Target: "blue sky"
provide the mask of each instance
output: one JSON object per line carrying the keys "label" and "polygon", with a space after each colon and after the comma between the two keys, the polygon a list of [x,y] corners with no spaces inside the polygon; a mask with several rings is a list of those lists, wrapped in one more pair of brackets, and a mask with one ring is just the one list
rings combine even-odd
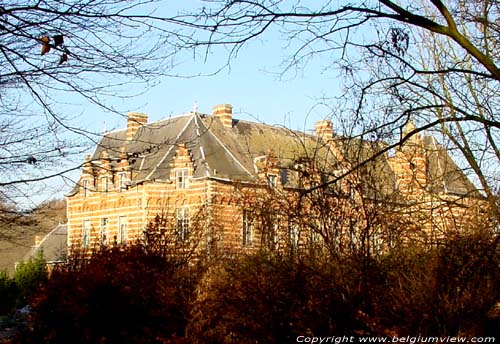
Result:
{"label": "blue sky", "polygon": [[[337,78],[325,76],[320,69],[310,66],[298,75],[286,75],[281,77],[277,74],[283,69],[279,65],[286,53],[281,48],[282,43],[276,39],[270,39],[266,41],[257,41],[243,49],[238,57],[231,61],[231,66],[214,75],[185,78],[179,77],[164,77],[156,79],[157,86],[136,97],[124,100],[110,98],[109,102],[125,112],[131,110],[147,113],[151,121],[188,112],[192,110],[197,101],[199,112],[210,113],[212,106],[222,103],[229,103],[233,105],[234,116],[241,119],[256,120],[270,124],[285,125],[294,129],[305,130],[313,128],[314,122],[328,115],[328,108],[317,106],[319,97],[336,95],[339,91]],[[170,72],[183,75],[210,74],[226,61],[227,56],[223,50],[210,55],[207,61],[200,59],[187,59]],[[85,116],[94,131],[100,129],[105,121],[108,129],[124,126],[124,118],[107,113],[98,108],[85,109]],[[134,85],[135,93],[139,93],[141,89],[141,85]],[[130,88],[125,91],[134,93]]]}
{"label": "blue sky", "polygon": [[[318,105],[318,98],[338,95],[339,91],[337,75],[336,71],[321,69],[330,62],[318,58],[295,74],[291,72],[280,78],[279,74],[284,68],[280,66],[293,50],[289,40],[282,40],[279,31],[279,26],[252,41],[241,49],[237,57],[231,61],[230,67],[212,76],[185,78],[164,77],[156,79],[157,86],[136,97],[124,100],[109,98],[109,103],[120,109],[124,114],[130,110],[146,113],[152,121],[166,117],[181,114],[192,110],[194,103],[198,103],[199,112],[210,113],[212,106],[222,103],[229,103],[233,105],[234,117],[242,119],[257,120],[270,124],[285,125],[293,129],[304,130],[313,129],[315,121],[322,119],[329,114],[329,109]],[[211,74],[227,61],[227,51],[225,47],[212,48],[205,61],[202,50],[196,60],[188,51],[174,62],[178,65],[170,73],[185,76],[203,74]],[[125,122],[124,118],[105,112],[101,109],[92,107],[85,107],[82,114],[83,124],[94,130],[102,130],[104,120],[108,129],[122,127]],[[180,12],[192,11],[202,6],[209,6],[208,2],[197,0],[187,1],[161,1],[162,6],[154,13],[158,15],[171,15]],[[132,85],[129,89],[124,90],[125,93],[141,93],[141,86]]]}
{"label": "blue sky", "polygon": [[[286,47],[290,42],[281,40],[278,31],[273,31],[251,42],[240,50],[238,56],[230,61],[230,68],[226,68],[215,75],[211,75],[227,62],[228,55],[225,47],[212,49],[205,60],[204,55],[195,57],[188,52],[175,59],[176,67],[169,71],[173,75],[188,76],[204,74],[210,76],[186,77],[162,77],[154,80],[155,86],[144,91],[143,85],[130,83],[117,90],[117,97],[102,98],[103,103],[118,110],[120,115],[91,104],[82,102],[81,98],[65,97],[56,106],[61,115],[71,117],[71,124],[95,133],[101,133],[104,128],[111,130],[125,127],[126,121],[124,117],[128,111],[136,111],[146,113],[151,121],[159,120],[166,117],[179,115],[193,110],[196,101],[199,112],[210,114],[212,106],[223,103],[232,103],[235,118],[262,122],[272,125],[283,125],[290,128],[304,131],[313,130],[315,122],[329,116],[329,107],[318,105],[320,97],[335,96],[340,92],[340,81],[336,76],[338,72],[322,68],[330,62],[317,59],[304,68],[279,76],[283,69],[282,63],[290,54],[290,46]],[[33,200],[37,201],[49,197],[60,197],[69,191],[78,179],[80,172],[75,171],[67,175],[69,179],[64,180],[54,179],[49,181],[46,190],[54,190],[52,194],[41,193]],[[187,2],[173,2],[178,8],[170,7],[168,11],[176,11],[187,3],[187,10],[195,8],[203,1],[191,1]],[[74,161],[73,165],[81,163],[84,158],[84,153]],[[135,97],[120,98],[121,95],[140,94]],[[94,147],[89,147],[88,154],[92,151]]]}

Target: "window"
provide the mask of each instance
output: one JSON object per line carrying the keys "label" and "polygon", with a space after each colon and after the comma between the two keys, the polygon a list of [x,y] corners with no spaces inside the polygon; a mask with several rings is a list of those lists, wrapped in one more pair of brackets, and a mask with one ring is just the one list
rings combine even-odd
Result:
{"label": "window", "polygon": [[125,172],[122,172],[118,173],[118,184],[119,192],[123,191],[121,190],[126,190],[126,179],[127,173]]}
{"label": "window", "polygon": [[100,243],[104,245],[108,243],[108,218],[101,218],[100,225]]}
{"label": "window", "polygon": [[82,226],[82,246],[84,247],[88,247],[90,244],[91,225],[90,220],[84,220]]}
{"label": "window", "polygon": [[313,245],[317,245],[320,241],[321,237],[317,230],[313,229],[311,231],[311,244]]}
{"label": "window", "polygon": [[296,251],[298,249],[299,243],[299,229],[298,225],[294,224],[293,223],[289,229],[289,240],[290,248],[294,251]]}
{"label": "window", "polygon": [[263,244],[264,244],[270,249],[275,249],[279,241],[279,234],[278,236],[280,225],[280,217],[277,213],[270,212],[266,214],[261,214],[260,220],[262,225],[261,231],[263,240]]}
{"label": "window", "polygon": [[268,185],[271,189],[276,189],[277,185],[277,175],[272,174],[268,174],[270,175],[267,175]]}
{"label": "window", "polygon": [[187,188],[188,185],[187,182],[189,171],[187,168],[183,168],[185,169],[180,169],[176,170],[176,189],[183,189]]}
{"label": "window", "polygon": [[82,184],[83,190],[83,197],[86,198],[88,194],[88,186],[89,184],[88,180],[83,180]]}
{"label": "window", "polygon": [[188,240],[189,232],[189,208],[187,207],[183,207],[181,208],[177,208],[176,211],[176,235],[179,241],[186,241]]}
{"label": "window", "polygon": [[123,245],[127,243],[127,224],[128,226],[127,217],[125,216],[120,216],[118,219],[118,244],[123,244]]}
{"label": "window", "polygon": [[253,216],[252,212],[248,210],[243,210],[242,223],[242,245],[245,246],[251,246],[253,242],[253,230],[254,232]]}
{"label": "window", "polygon": [[101,178],[101,191],[104,192],[108,192],[108,177],[106,176],[102,177]]}

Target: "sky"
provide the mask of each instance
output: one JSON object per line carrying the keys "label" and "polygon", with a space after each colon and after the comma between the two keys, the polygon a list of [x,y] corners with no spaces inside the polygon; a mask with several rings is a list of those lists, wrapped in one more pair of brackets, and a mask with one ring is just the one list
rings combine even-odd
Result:
{"label": "sky", "polygon": [[[108,102],[125,112],[130,110],[147,113],[151,121],[192,111],[196,103],[199,112],[210,113],[214,105],[225,103],[233,105],[234,118],[258,121],[273,125],[284,125],[290,128],[300,130],[312,130],[315,122],[328,116],[330,110],[326,107],[318,105],[320,99],[326,96],[336,96],[340,92],[338,72],[330,70],[324,70],[324,66],[330,64],[326,55],[321,55],[304,68],[281,75],[283,68],[282,63],[294,51],[288,36],[280,34],[281,27],[277,26],[243,47],[235,58],[230,61],[230,68],[226,68],[215,75],[211,75],[227,62],[228,53],[225,47],[212,48],[206,57],[202,54],[195,59],[189,52],[175,60],[176,66],[169,73],[184,76],[204,74],[209,76],[188,78],[164,77],[153,80],[157,85],[136,97],[124,100],[110,98]],[[82,110],[83,123],[95,130],[101,130],[104,120],[108,129],[123,127],[125,123],[124,118],[105,112],[101,109],[90,107]],[[209,2],[200,0],[174,1],[164,0],[151,6],[162,5],[153,14],[167,16],[196,10],[203,6],[209,6]],[[138,93],[142,91],[140,85],[131,85],[126,93]],[[309,3],[319,6],[314,1],[302,0],[301,5]]]}
{"label": "sky", "polygon": [[[308,130],[314,128],[314,122],[328,116],[328,108],[318,106],[319,98],[335,95],[339,92],[338,81],[335,77],[323,75],[319,67],[310,66],[296,75],[287,74],[282,77],[279,73],[283,70],[280,64],[289,52],[282,49],[283,42],[272,36],[264,40],[257,41],[243,49],[238,57],[230,61],[230,68],[226,68],[214,75],[190,77],[162,77],[155,80],[156,86],[137,96],[127,100],[109,99],[109,102],[120,108],[146,113],[152,121],[192,111],[196,102],[199,112],[210,113],[213,106],[224,102],[233,105],[234,118],[263,122],[272,125],[285,125],[293,129]],[[200,58],[195,60],[188,58],[170,72],[182,75],[211,74],[228,59],[225,52],[219,51],[208,57],[207,62]],[[102,126],[104,120],[109,130],[124,125],[124,119],[97,108],[89,108],[84,114],[90,119],[87,123]],[[140,92],[140,84],[136,89],[136,93]]]}
{"label": "sky", "polygon": [[[144,85],[131,83],[122,88],[123,94],[138,94],[137,96],[123,99],[120,89],[115,97],[105,98],[104,103],[119,110],[120,115],[82,101],[80,98],[65,98],[57,107],[63,116],[71,117],[74,125],[95,133],[122,128],[126,126],[125,114],[129,111],[135,111],[147,114],[150,122],[192,111],[196,107],[198,112],[210,114],[213,106],[227,102],[233,106],[233,118],[261,122],[272,125],[278,125],[302,131],[313,131],[315,121],[323,119],[329,115],[329,108],[318,104],[323,97],[336,95],[340,92],[339,81],[334,70],[325,72],[323,65],[329,62],[315,61],[304,68],[281,75],[283,68],[282,63],[290,55],[290,48],[285,46],[290,42],[281,40],[278,32],[274,31],[255,40],[241,49],[237,57],[230,61],[230,66],[214,75],[212,74],[227,62],[228,54],[224,48],[213,49],[207,56],[194,58],[189,54],[181,55],[175,62],[177,66],[168,72],[174,75],[186,76],[199,75],[208,75],[193,77],[174,77],[164,76],[153,80],[155,86],[145,90]],[[30,199],[30,203],[38,203],[46,198],[61,197],[71,189],[79,177],[80,171],[76,170],[66,175],[66,179],[52,179],[44,187],[47,192],[42,192]],[[169,12],[196,8],[201,1],[188,1],[186,2],[175,2],[179,8],[169,8]],[[77,164],[83,161],[85,153],[75,159]],[[94,147],[90,145],[87,154],[91,153]],[[180,8],[186,4],[189,8]]]}
{"label": "sky", "polygon": [[[339,71],[326,67],[331,65],[332,56],[327,53],[318,55],[308,64],[282,75],[283,67],[282,63],[294,52],[295,43],[283,38],[290,35],[280,36],[280,26],[276,29],[261,36],[243,47],[235,58],[229,61],[231,66],[213,74],[217,70],[227,62],[228,54],[224,47],[215,48],[204,58],[203,54],[195,58],[189,53],[179,55],[174,68],[168,72],[179,77],[164,76],[153,79],[154,87],[144,89],[144,85],[133,83],[127,83],[116,93],[117,97],[103,98],[101,102],[120,111],[117,113],[110,112],[100,107],[83,102],[78,98],[66,97],[56,105],[61,114],[72,118],[71,123],[78,127],[94,133],[126,127],[126,113],[131,110],[147,114],[150,122],[190,112],[196,108],[198,112],[210,114],[213,106],[227,102],[233,106],[233,118],[261,122],[271,125],[285,126],[292,129],[309,132],[314,129],[314,123],[331,116],[331,107],[323,104],[323,99],[341,96],[343,81]],[[40,192],[34,197],[30,197],[30,203],[35,204],[47,198],[60,197],[69,192],[80,175],[80,170],[75,170],[62,179],[53,179],[47,182],[44,192]],[[199,0],[175,1],[163,0],[159,3],[170,5],[160,8],[158,15],[170,15],[180,11],[190,11],[205,3]],[[90,154],[96,145],[89,145],[88,149],[75,159],[74,167],[83,162],[85,154]],[[356,32],[364,37],[373,38],[374,33],[368,30]],[[339,134],[343,134],[338,128],[334,123],[334,130]],[[120,97],[121,95],[138,94],[134,97]],[[303,0],[302,4],[315,1]],[[54,172],[62,167],[54,166]],[[207,75],[194,77],[192,75]]]}

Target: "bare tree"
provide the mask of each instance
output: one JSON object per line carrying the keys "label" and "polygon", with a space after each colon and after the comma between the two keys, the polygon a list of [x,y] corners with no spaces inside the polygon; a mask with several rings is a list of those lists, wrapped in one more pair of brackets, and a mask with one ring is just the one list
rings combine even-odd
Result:
{"label": "bare tree", "polygon": [[[283,72],[304,68],[307,64],[328,61],[326,67],[343,76],[344,94],[332,96],[327,102],[341,104],[342,113],[331,114],[353,135],[388,142],[387,146],[375,154],[379,157],[423,130],[438,133],[439,142],[460,157],[463,166],[478,182],[497,218],[499,213],[496,198],[498,179],[495,172],[499,164],[498,143],[498,105],[496,100],[500,78],[497,54],[500,4],[496,1],[451,1],[447,3],[437,0],[411,2],[382,0],[376,1],[354,1],[349,3],[326,1],[312,4],[301,1],[281,1],[252,0],[248,1],[212,1],[200,11],[177,18],[187,31],[178,41],[179,47],[207,53],[218,46],[229,47],[229,59],[234,58],[241,49],[255,38],[278,32],[282,35],[289,58],[283,61]],[[363,167],[372,156],[352,166],[353,170]],[[404,133],[403,129],[412,120],[417,124],[413,129]]]}
{"label": "bare tree", "polygon": [[88,140],[95,141],[100,134],[89,131],[74,122],[75,117],[62,110],[70,102],[81,102],[101,106],[103,110],[114,111],[105,101],[105,97],[131,95],[118,92],[118,87],[139,82],[146,88],[149,80],[168,71],[168,53],[158,31],[153,34],[154,18],[151,14],[155,7],[154,1],[139,0],[135,1],[85,1],[63,0],[59,1],[3,1],[0,7],[0,102],[2,109],[0,117],[0,191],[6,199],[20,193],[17,187],[27,182],[40,180],[60,174],[67,170],[79,167],[79,163],[64,164],[74,153],[80,153],[88,147]]}

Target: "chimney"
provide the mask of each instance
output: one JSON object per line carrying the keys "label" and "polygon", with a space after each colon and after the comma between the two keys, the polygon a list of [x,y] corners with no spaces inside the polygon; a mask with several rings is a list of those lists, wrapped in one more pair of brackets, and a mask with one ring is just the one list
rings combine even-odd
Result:
{"label": "chimney", "polygon": [[315,130],[316,136],[317,136],[323,140],[328,142],[328,141],[332,140],[333,136],[333,126],[331,121],[329,120],[322,120],[315,123]]}
{"label": "chimney", "polygon": [[91,156],[90,155],[86,155],[85,158],[82,168],[82,173],[88,175],[92,175],[93,173],[93,164],[91,160]]}
{"label": "chimney", "polygon": [[148,120],[147,114],[132,112],[127,114],[127,131],[126,140],[128,141],[134,138],[140,126],[141,126],[147,123],[147,118]]}
{"label": "chimney", "polygon": [[221,104],[213,107],[213,113],[212,113],[214,117],[218,117],[222,123],[222,125],[226,128],[232,128],[232,105],[228,104]]}

